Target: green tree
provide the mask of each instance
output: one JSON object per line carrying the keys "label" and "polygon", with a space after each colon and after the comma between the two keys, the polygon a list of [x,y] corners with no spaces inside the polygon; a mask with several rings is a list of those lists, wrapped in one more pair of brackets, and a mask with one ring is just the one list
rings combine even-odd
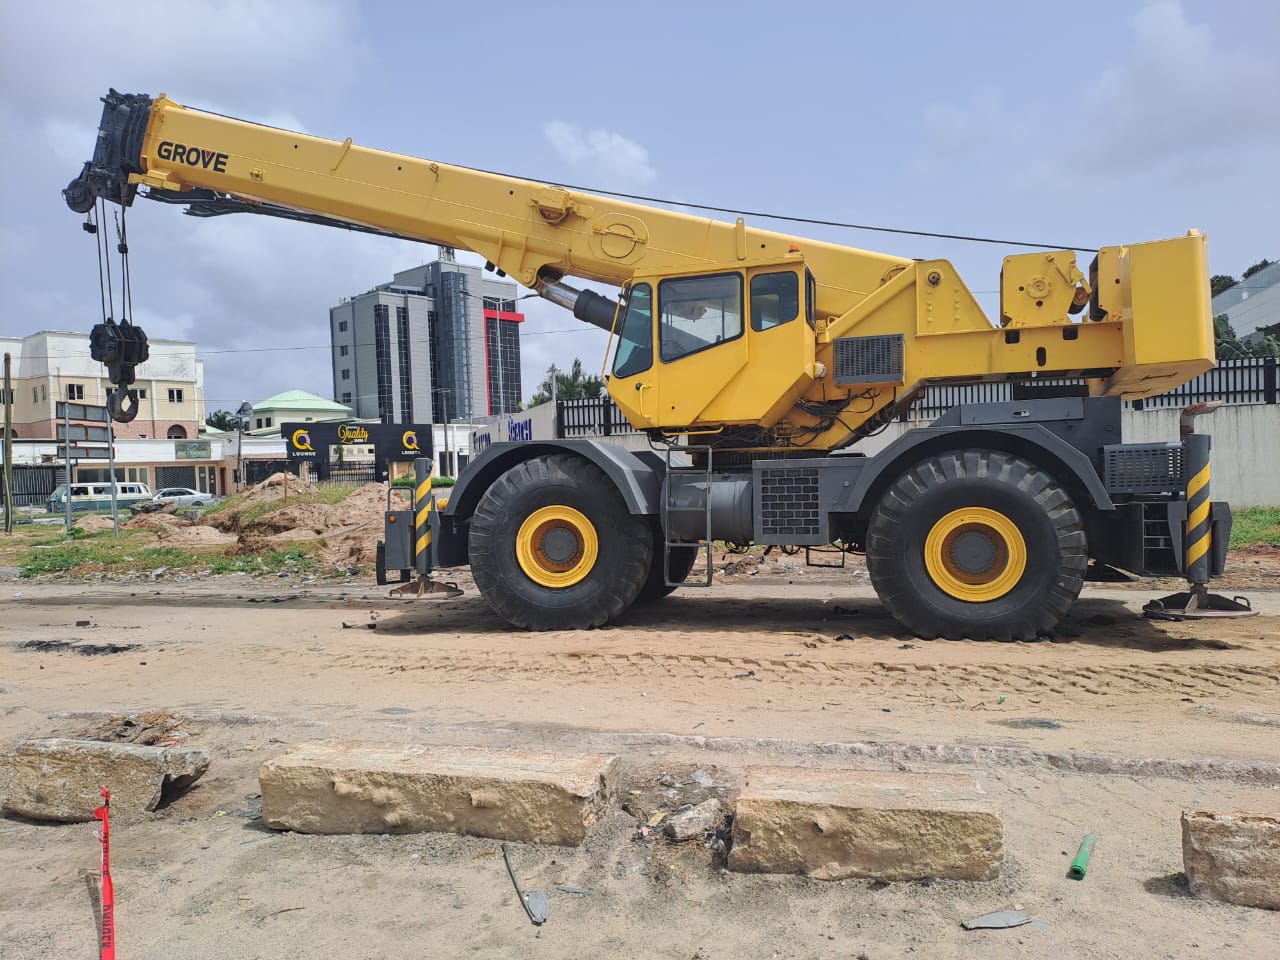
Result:
{"label": "green tree", "polygon": [[558,399],[568,399],[599,398],[605,389],[604,381],[598,376],[585,374],[580,359],[575,358],[568,374],[553,367],[548,369],[546,376],[531,399],[531,406],[547,402],[551,399],[552,375],[556,377],[556,395]]}
{"label": "green tree", "polygon": [[1234,277],[1227,275],[1213,275],[1211,278],[1211,294],[1214,298],[1221,293],[1235,285],[1237,281]]}
{"label": "green tree", "polygon": [[233,431],[237,429],[237,420],[236,416],[233,412],[225,410],[217,410],[210,414],[206,418],[206,424],[210,427],[220,430],[227,431]]}
{"label": "green tree", "polygon": [[1264,258],[1243,271],[1242,275],[1242,279],[1248,279],[1263,269],[1271,265],[1272,262]]}
{"label": "green tree", "polygon": [[1245,343],[1238,339],[1230,323],[1228,315],[1222,314],[1214,317],[1215,347],[1218,360],[1225,360],[1255,357],[1280,357],[1280,341],[1272,328],[1263,328],[1264,336],[1259,342]]}

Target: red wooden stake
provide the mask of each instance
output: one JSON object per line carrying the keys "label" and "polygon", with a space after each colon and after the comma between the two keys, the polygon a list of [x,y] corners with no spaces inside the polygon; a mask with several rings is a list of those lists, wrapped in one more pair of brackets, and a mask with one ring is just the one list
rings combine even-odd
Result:
{"label": "red wooden stake", "polygon": [[102,848],[101,861],[101,923],[100,960],[115,960],[115,945],[116,935],[114,919],[114,895],[110,870],[109,847],[109,813],[110,791],[103,785],[100,792],[104,799],[103,804],[95,809],[94,815],[102,824],[99,834]]}

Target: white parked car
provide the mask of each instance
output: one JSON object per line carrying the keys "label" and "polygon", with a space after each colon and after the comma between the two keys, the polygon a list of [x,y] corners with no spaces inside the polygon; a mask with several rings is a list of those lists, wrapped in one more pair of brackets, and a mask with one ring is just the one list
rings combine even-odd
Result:
{"label": "white parked car", "polygon": [[181,506],[209,506],[215,501],[212,494],[206,493],[189,488],[165,488],[158,491],[152,498],[155,503],[170,504]]}

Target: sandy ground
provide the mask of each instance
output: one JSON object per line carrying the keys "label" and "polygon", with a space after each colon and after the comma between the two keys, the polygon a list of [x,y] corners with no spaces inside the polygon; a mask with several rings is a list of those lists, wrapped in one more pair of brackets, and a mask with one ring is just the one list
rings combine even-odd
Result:
{"label": "sandy ground", "polygon": [[[221,578],[201,584],[0,583],[0,740],[29,735],[99,735],[118,726],[112,716],[166,710],[187,742],[213,750],[215,765],[197,787],[142,823],[112,830],[122,956],[152,958],[484,956],[732,958],[745,957],[1280,957],[1280,915],[1191,899],[1181,877],[1178,813],[1185,808],[1280,811],[1280,595],[1266,576],[1248,591],[1260,617],[1195,625],[1151,623],[1135,616],[1151,590],[1089,587],[1055,641],[1023,644],[925,642],[904,636],[884,613],[857,568],[805,578],[777,565],[634,610],[612,629],[535,634],[509,632],[474,593],[444,604],[392,602],[372,587]],[[873,884],[727,874],[711,849],[636,839],[637,820],[617,811],[581,850],[512,846],[522,881],[537,889],[569,884],[590,894],[553,893],[551,919],[537,936],[519,908],[492,841],[444,836],[327,838],[268,833],[256,821],[257,766],[292,742],[315,738],[389,739],[618,752],[624,761],[623,798],[643,812],[719,792],[731,800],[751,763],[972,770],[1004,812],[1008,861],[996,883]],[[6,957],[94,957],[94,828],[0,820],[0,954]],[[1037,751],[1204,762],[1207,771],[1195,778],[1064,773],[1034,759]],[[1012,906],[1028,911],[1038,922],[1012,931],[964,932],[961,918]],[[973,748],[976,761],[942,766],[902,757],[928,743]],[[1064,879],[1069,855],[1090,830],[1100,836],[1094,861],[1083,883]],[[94,657],[75,652],[85,644],[126,648]],[[715,788],[693,783],[695,766],[711,774]],[[879,744],[885,752],[871,757],[847,744]],[[30,648],[31,641],[65,641],[71,648]]]}

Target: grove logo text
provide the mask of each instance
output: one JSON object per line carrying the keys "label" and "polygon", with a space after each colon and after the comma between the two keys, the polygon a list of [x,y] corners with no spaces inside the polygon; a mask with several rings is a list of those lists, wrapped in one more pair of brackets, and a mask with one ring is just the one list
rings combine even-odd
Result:
{"label": "grove logo text", "polygon": [[182,163],[192,167],[200,167],[222,173],[226,172],[226,165],[229,158],[227,153],[214,151],[195,146],[167,141],[162,141],[157,148],[157,154],[160,159],[177,163]]}

